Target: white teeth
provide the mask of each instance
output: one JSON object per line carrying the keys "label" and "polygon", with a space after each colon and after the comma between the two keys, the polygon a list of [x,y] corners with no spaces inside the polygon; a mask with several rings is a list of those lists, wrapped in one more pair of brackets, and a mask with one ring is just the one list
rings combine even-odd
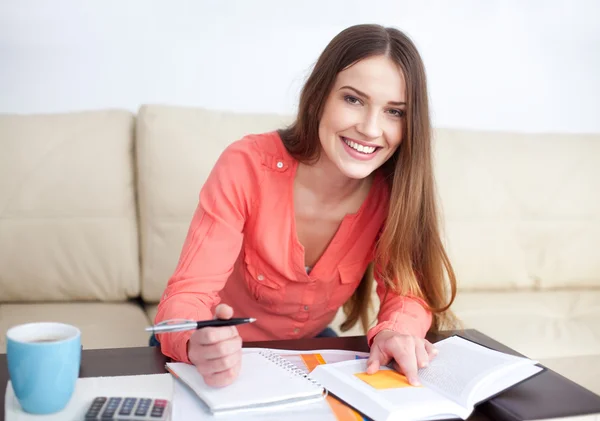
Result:
{"label": "white teeth", "polygon": [[365,154],[369,154],[373,153],[376,149],[375,147],[365,146],[359,144],[350,140],[343,138],[343,140],[347,145],[356,150],[360,152]]}

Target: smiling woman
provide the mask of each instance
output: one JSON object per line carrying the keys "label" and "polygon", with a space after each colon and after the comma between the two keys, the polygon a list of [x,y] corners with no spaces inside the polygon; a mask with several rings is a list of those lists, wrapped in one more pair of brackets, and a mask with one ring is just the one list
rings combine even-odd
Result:
{"label": "smiling woman", "polygon": [[368,324],[367,311],[374,279],[381,304],[377,324],[366,333],[371,347],[369,372],[376,371],[381,364],[395,363],[413,384],[418,384],[417,371],[435,357],[436,350],[424,337],[427,331],[445,327],[454,319],[449,309],[456,292],[455,277],[439,236],[431,159],[430,127],[425,74],[422,61],[413,43],[400,30],[374,25],[357,25],[340,32],[322,52],[302,92],[296,122],[282,130],[247,136],[231,144],[220,157],[205,183],[176,269],[159,304],[155,322],[173,319],[231,318],[233,314],[257,319],[255,323],[234,327],[205,328],[198,331],[160,334],[158,338],[163,352],[174,359],[194,363],[209,385],[224,386],[235,380],[240,368],[242,341],[312,337],[322,335],[342,305],[348,317],[341,330],[349,329],[360,320],[366,332]]}

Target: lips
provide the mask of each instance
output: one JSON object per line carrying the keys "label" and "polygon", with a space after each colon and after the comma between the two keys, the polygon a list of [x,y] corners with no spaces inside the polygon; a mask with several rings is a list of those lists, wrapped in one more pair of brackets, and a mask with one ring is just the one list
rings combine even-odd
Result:
{"label": "lips", "polygon": [[375,145],[371,145],[351,139],[342,136],[341,138],[344,143],[351,148],[356,151],[362,154],[369,155],[375,153],[380,147]]}
{"label": "lips", "polygon": [[379,154],[376,153],[383,148],[379,146],[368,145],[354,141],[354,140],[340,136],[339,138],[344,149],[349,156],[355,160],[362,161],[368,161],[372,159]]}

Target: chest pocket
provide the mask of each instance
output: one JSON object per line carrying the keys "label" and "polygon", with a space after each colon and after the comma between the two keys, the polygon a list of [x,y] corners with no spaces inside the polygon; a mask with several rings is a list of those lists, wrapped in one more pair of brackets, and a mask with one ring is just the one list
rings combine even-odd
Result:
{"label": "chest pocket", "polygon": [[358,285],[363,276],[368,264],[367,264],[361,261],[352,263],[340,264],[338,266],[338,271],[340,278],[340,284],[345,285],[350,285],[355,289]]}
{"label": "chest pocket", "polygon": [[260,303],[269,305],[273,307],[280,305],[283,299],[287,282],[285,278],[272,269],[270,269],[255,256],[250,251],[246,251],[244,260],[246,271],[245,280],[249,290],[256,301]]}
{"label": "chest pocket", "polygon": [[343,264],[339,264],[338,267],[339,280],[334,287],[330,300],[330,308],[338,308],[344,304],[352,295],[358,286],[363,276],[368,264],[361,261],[357,262]]}

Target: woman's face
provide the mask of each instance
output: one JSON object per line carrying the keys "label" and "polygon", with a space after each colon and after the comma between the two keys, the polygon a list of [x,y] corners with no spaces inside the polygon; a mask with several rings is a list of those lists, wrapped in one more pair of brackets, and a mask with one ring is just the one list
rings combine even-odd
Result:
{"label": "woman's face", "polygon": [[367,58],[355,63],[338,74],[331,91],[326,101],[319,125],[319,136],[324,155],[347,177],[355,179],[365,178],[378,168],[392,156],[401,143],[406,105],[406,92],[404,78],[398,66],[387,57],[382,55]]}

